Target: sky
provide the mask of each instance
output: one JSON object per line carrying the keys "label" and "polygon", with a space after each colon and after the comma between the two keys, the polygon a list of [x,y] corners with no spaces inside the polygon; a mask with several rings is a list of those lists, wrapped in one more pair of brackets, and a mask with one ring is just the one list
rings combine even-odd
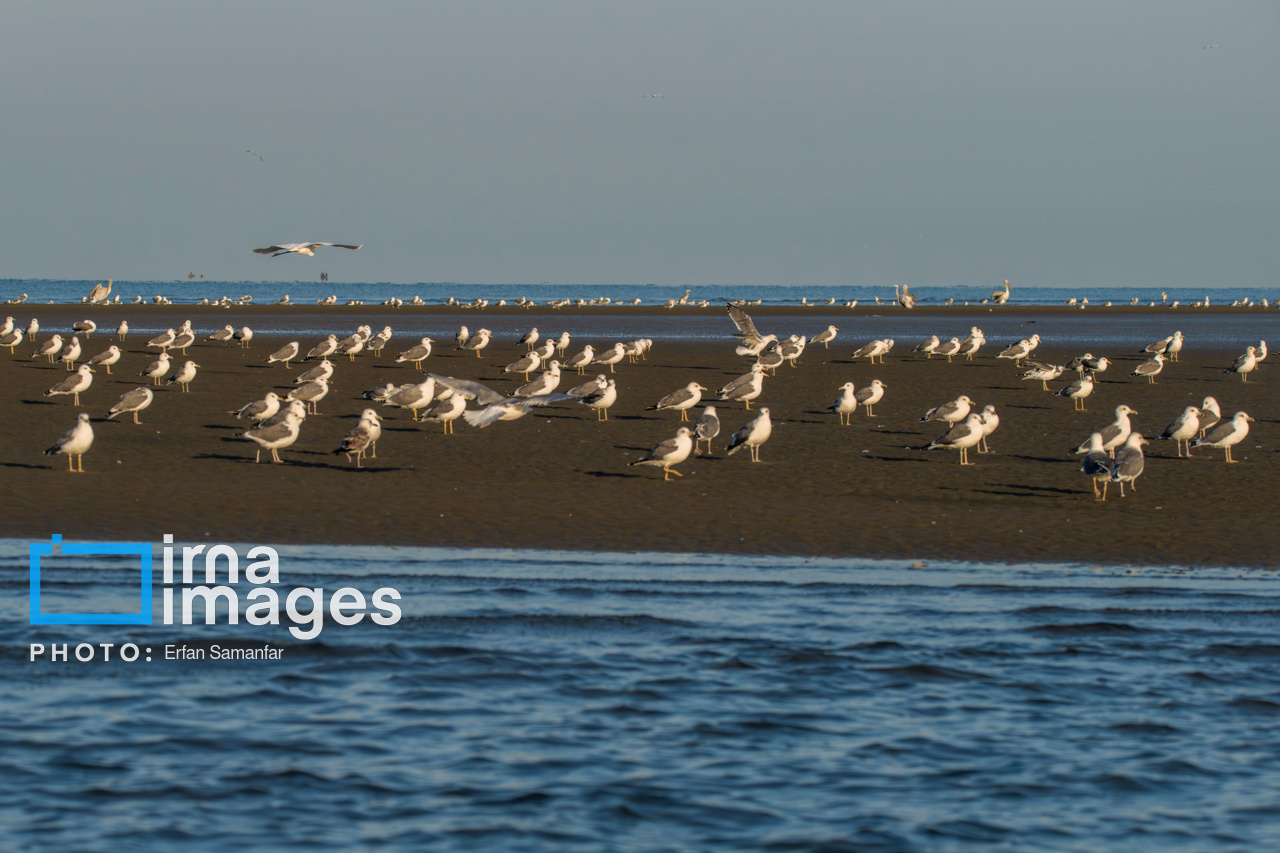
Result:
{"label": "sky", "polygon": [[[0,38],[0,278],[176,280],[191,271],[216,280],[330,280],[371,282],[950,285],[1012,281],[1025,286],[1272,286],[1280,276],[1280,5],[1273,2],[801,2],[326,2],[7,2]],[[251,249],[294,240],[364,243],[363,250],[268,258]]]}

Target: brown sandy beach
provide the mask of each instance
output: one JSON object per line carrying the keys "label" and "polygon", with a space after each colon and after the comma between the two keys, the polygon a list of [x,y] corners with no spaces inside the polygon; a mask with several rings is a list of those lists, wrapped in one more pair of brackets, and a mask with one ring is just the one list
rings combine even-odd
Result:
{"label": "brown sandy beach", "polygon": [[[684,479],[663,483],[660,472],[626,466],[679,427],[678,413],[644,411],[665,394],[693,380],[715,390],[748,366],[734,354],[728,319],[719,342],[658,342],[645,363],[617,365],[619,401],[604,424],[588,408],[568,403],[478,431],[459,421],[453,436],[387,407],[379,456],[360,471],[332,452],[368,402],[360,394],[378,385],[416,381],[418,372],[393,360],[416,340],[398,331],[406,316],[378,308],[253,307],[222,311],[192,306],[21,306],[42,321],[37,343],[88,315],[103,326],[85,345],[86,358],[115,342],[111,332],[120,318],[146,317],[164,326],[190,318],[203,337],[225,323],[253,325],[266,315],[344,312],[372,325],[398,328],[385,357],[335,361],[334,388],[279,465],[253,463],[256,445],[238,436],[247,426],[227,413],[271,390],[286,391],[297,372],[264,361],[286,338],[256,337],[249,350],[201,343],[189,353],[203,367],[189,395],[162,386],[141,424],[99,420],[120,394],[147,381],[136,375],[153,358],[143,335],[131,335],[112,376],[100,370],[77,410],[68,397],[44,398],[43,391],[68,375],[63,366],[28,357],[37,345],[24,341],[13,356],[0,351],[0,406],[5,426],[0,537],[158,540],[165,532],[185,541],[336,543],[714,552],[1004,561],[1273,566],[1280,545],[1270,501],[1280,468],[1273,437],[1280,407],[1280,368],[1268,361],[1245,384],[1220,372],[1239,352],[1189,348],[1150,386],[1128,377],[1137,355],[1093,350],[1118,359],[1082,412],[1030,382],[990,344],[972,363],[910,357],[915,341],[900,340],[884,366],[850,360],[856,341],[843,335],[828,351],[811,345],[796,368],[781,367],[758,401],[771,409],[776,427],[757,464],[723,454],[729,435],[750,417],[740,405],[718,404],[723,426],[710,458],[693,458],[679,467]],[[1096,504],[1072,448],[1108,422],[1120,402],[1138,410],[1134,426],[1150,438],[1206,394],[1218,398],[1226,418],[1241,409],[1258,419],[1230,467],[1220,451],[1200,449],[1192,460],[1176,459],[1172,442],[1153,442],[1137,492]],[[961,468],[954,452],[918,450],[944,431],[942,424],[918,422],[925,410],[962,394],[998,407],[1003,424],[973,467]],[[440,340],[427,369],[508,390],[519,384],[499,371],[525,349],[504,334],[478,359]],[[64,459],[40,455],[84,410],[92,415],[97,438],[82,475],[68,475]],[[829,407],[846,380],[862,387],[877,377],[889,388],[873,419],[858,413],[852,426],[839,426]],[[480,316],[437,307],[446,323],[535,322],[516,310]],[[950,328],[981,321],[986,309],[936,309]],[[805,309],[759,309],[783,328]],[[1041,347],[1037,358],[1060,362],[1079,354]],[[557,312],[556,326],[574,330],[575,309]],[[795,320],[796,331],[813,334],[812,323]],[[561,389],[582,381],[567,373]],[[317,339],[298,336],[305,352]]]}

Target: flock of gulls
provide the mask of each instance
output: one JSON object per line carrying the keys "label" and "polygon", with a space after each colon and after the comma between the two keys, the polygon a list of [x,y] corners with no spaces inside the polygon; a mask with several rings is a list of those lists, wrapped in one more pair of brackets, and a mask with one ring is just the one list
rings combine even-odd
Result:
{"label": "flock of gulls", "polygon": [[[415,381],[369,389],[357,424],[338,440],[335,451],[361,467],[366,456],[375,459],[385,409],[404,409],[415,422],[436,424],[448,435],[460,419],[476,429],[520,419],[539,407],[570,403],[591,408],[602,422],[619,399],[616,366],[645,361],[654,341],[642,338],[597,351],[589,344],[575,350],[571,332],[546,336],[533,327],[515,343],[522,351],[501,370],[522,382],[507,393],[476,381],[429,372],[424,367],[439,342],[424,336],[405,348],[391,347],[393,329],[362,326],[343,338],[332,334],[308,347],[294,340],[253,361],[290,368],[304,364],[286,394],[272,390],[228,413],[248,426],[242,436],[256,445],[255,462],[265,453],[277,464],[330,393],[332,376],[344,359],[389,357],[418,374]],[[663,480],[682,476],[676,468],[693,456],[708,453],[721,432],[721,415],[715,404],[741,405],[751,418],[729,436],[725,451],[732,456],[744,448],[755,463],[774,429],[769,407],[751,408],[783,367],[794,368],[810,344],[829,349],[840,331],[834,324],[813,336],[761,334],[742,303],[727,303],[727,313],[737,330],[734,353],[751,363],[742,374],[716,390],[693,380],[653,402],[646,410],[679,412],[680,428],[630,464],[662,470]],[[174,385],[185,394],[198,379],[200,366],[188,353],[191,347],[213,345],[251,347],[252,329],[228,325],[206,334],[187,321],[148,340],[149,360],[129,366],[147,381],[124,394],[107,409],[104,419],[129,416],[135,424],[155,399],[155,388]],[[87,319],[38,342],[40,326],[34,318],[22,329],[10,315],[0,327],[0,345],[16,355],[19,344],[34,344],[27,357],[65,365],[68,376],[45,391],[46,397],[70,397],[74,407],[93,386],[95,370],[121,369],[128,324],[121,321],[112,335],[116,342],[90,355],[89,343],[99,326]],[[1098,500],[1105,500],[1109,483],[1133,490],[1146,465],[1142,448],[1150,442],[1129,423],[1136,410],[1120,404],[1113,422],[1088,435],[1074,450]],[[1063,365],[1033,359],[1041,339],[1035,334],[1000,350],[994,357],[1012,362],[1024,380],[1071,401],[1079,411],[1112,366],[1110,359],[1086,353]],[[1001,424],[996,408],[961,394],[922,413],[919,421],[943,423],[945,431],[919,450],[955,450],[961,466],[973,465],[968,452],[989,453],[988,440]],[[1173,440],[1180,458],[1196,448],[1219,448],[1233,464],[1232,449],[1247,437],[1253,418],[1241,410],[1225,420],[1216,398],[1207,396],[1199,406],[1186,406],[1154,440]],[[962,338],[932,336],[912,347],[908,358],[972,360],[988,342],[976,325]],[[890,388],[875,378],[862,388],[846,381],[828,409],[846,426],[860,410],[869,418]],[[1187,338],[1179,330],[1142,350],[1147,358],[1132,371],[1133,380],[1155,383],[1168,365],[1177,364]],[[68,469],[79,472],[95,438],[90,416],[81,412],[72,427],[45,452],[67,457]],[[483,358],[496,337],[490,329],[460,327],[451,344],[457,351]],[[1268,356],[1266,341],[1258,342],[1222,371],[1246,382]],[[878,364],[898,345],[889,338],[861,343],[850,356]],[[312,244],[287,244],[254,251],[282,253],[310,251]],[[86,302],[106,303],[111,283],[95,288]],[[1007,284],[991,298],[1003,303],[1010,292]],[[1048,384],[1066,376],[1070,381],[1054,391]],[[568,375],[584,380],[561,391]],[[903,286],[897,299],[914,299]]]}

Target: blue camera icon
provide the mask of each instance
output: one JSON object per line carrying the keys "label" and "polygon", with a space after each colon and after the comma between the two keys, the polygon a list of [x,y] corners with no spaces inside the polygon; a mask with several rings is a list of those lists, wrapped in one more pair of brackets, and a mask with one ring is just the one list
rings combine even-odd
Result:
{"label": "blue camera icon", "polygon": [[[152,625],[152,545],[148,543],[105,543],[63,544],[61,534],[53,534],[49,544],[35,543],[30,544],[30,625]],[[70,613],[48,614],[41,612],[41,557],[53,555],[55,546],[60,547],[62,555],[137,555],[140,561],[139,596],[140,608],[138,613]]]}

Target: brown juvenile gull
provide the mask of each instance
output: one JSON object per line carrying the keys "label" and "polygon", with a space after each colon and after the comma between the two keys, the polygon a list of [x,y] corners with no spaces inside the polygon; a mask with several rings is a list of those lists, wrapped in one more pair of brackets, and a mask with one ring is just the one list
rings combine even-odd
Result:
{"label": "brown juvenile gull", "polygon": [[141,386],[123,394],[106,415],[106,419],[112,419],[120,414],[131,413],[135,424],[140,424],[138,413],[151,405],[155,396],[149,387]]}
{"label": "brown juvenile gull", "polygon": [[684,476],[671,468],[686,460],[692,451],[694,442],[691,438],[691,430],[687,427],[683,426],[678,429],[675,437],[665,440],[646,453],[639,459],[628,464],[632,466],[644,465],[662,468],[665,482],[670,480],[670,473],[680,477]]}
{"label": "brown juvenile gull", "polygon": [[[82,460],[83,455],[91,448],[94,440],[94,433],[90,424],[90,419],[88,413],[82,413],[77,416],[76,424],[66,432],[49,448],[44,451],[44,456],[59,454],[68,456],[68,471],[83,473]],[[76,457],[76,467],[72,467],[72,456]]]}
{"label": "brown juvenile gull", "polygon": [[376,443],[381,434],[380,416],[374,409],[366,409],[362,412],[359,422],[344,438],[335,454],[345,454],[348,462],[351,462],[351,454],[355,452],[357,468],[361,467],[361,462],[366,451],[370,452],[370,458],[376,458]]}

